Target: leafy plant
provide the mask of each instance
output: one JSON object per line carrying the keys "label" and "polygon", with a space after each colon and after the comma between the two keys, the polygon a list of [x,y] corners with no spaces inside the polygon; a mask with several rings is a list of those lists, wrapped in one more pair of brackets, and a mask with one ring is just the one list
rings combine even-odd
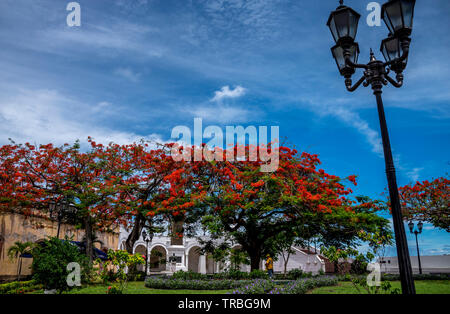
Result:
{"label": "leafy plant", "polygon": [[29,281],[17,281],[4,284],[0,284],[0,294],[14,294],[23,293],[40,289],[42,288],[42,285],[37,283],[34,279]]}
{"label": "leafy plant", "polygon": [[[110,281],[114,281],[118,283],[117,289],[121,291],[125,288],[129,277],[127,273],[127,269],[136,269],[136,266],[144,263],[145,261],[144,257],[137,253],[133,255],[123,250],[117,250],[115,251],[110,249],[108,252],[108,261],[105,262],[102,267],[101,273],[100,275],[104,282]],[[111,266],[114,267],[115,273],[111,268]],[[133,272],[132,276],[136,275]]]}
{"label": "leafy plant", "polygon": [[32,242],[24,242],[16,241],[13,246],[11,246],[8,250],[8,256],[11,260],[16,259],[18,259],[17,274],[17,280],[20,281],[22,268],[23,256],[24,254],[31,253],[31,251],[34,245]]}
{"label": "leafy plant", "polygon": [[361,293],[362,289],[363,289],[369,294],[400,294],[400,291],[401,292],[399,288],[392,288],[392,287],[391,283],[387,281],[383,281],[380,286],[369,286],[365,277],[354,277],[351,282],[357,290]]}
{"label": "leafy plant", "polygon": [[80,252],[78,247],[70,242],[68,238],[61,240],[55,237],[46,240],[38,246],[33,249],[33,261],[32,265],[33,273],[33,277],[37,282],[42,284],[46,290],[56,289],[60,293],[61,293],[72,288],[67,283],[67,278],[69,274],[66,266],[70,263],[75,262],[79,264],[81,272],[80,275],[82,281],[87,281],[89,274],[91,270],[87,258]]}
{"label": "leafy plant", "polygon": [[121,294],[123,293],[123,289],[119,288],[121,287],[113,286],[109,286],[107,290],[107,294]]}
{"label": "leafy plant", "polygon": [[287,272],[287,278],[291,279],[296,280],[302,277],[303,275],[303,271],[300,269],[293,269]]}
{"label": "leafy plant", "polygon": [[224,280],[190,280],[178,279],[156,278],[148,278],[145,282],[145,286],[149,288],[162,289],[170,289],[179,290],[183,289],[196,290],[220,290],[231,289],[239,287],[250,282],[250,281]]}

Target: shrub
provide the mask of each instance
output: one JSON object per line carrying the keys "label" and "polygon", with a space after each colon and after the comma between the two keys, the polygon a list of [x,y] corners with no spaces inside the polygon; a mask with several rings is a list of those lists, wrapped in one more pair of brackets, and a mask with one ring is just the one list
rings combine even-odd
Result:
{"label": "shrub", "polygon": [[363,274],[367,273],[367,268],[368,264],[365,260],[356,258],[351,264],[350,272],[353,274]]}
{"label": "shrub", "polygon": [[289,271],[288,270],[287,277],[289,279],[296,280],[302,278],[303,274],[303,271],[300,269],[293,269]]}
{"label": "shrub", "polygon": [[[449,280],[450,278],[450,274],[413,274],[413,279],[416,280]],[[383,274],[382,276],[382,280],[391,281],[396,281],[400,280],[400,275],[398,274]]]}
{"label": "shrub", "polygon": [[250,272],[249,277],[253,279],[267,279],[269,278],[268,273],[262,270],[254,270]]}
{"label": "shrub", "polygon": [[193,280],[206,280],[207,278],[207,276],[203,274],[194,272],[190,270],[186,272],[181,270],[174,273],[173,272],[172,278],[174,279]]}
{"label": "shrub", "polygon": [[282,288],[276,288],[268,293],[273,294],[304,294],[308,291],[317,287],[326,286],[330,286],[338,284],[338,279],[335,277],[330,277],[324,276],[322,277],[306,279],[300,279],[289,283]]}
{"label": "shrub", "polygon": [[42,289],[42,285],[37,283],[35,280],[30,280],[32,281],[13,282],[2,284],[0,286],[0,294],[16,294],[33,291],[35,290]]}
{"label": "shrub", "polygon": [[[144,256],[137,253],[133,255],[123,250],[117,250],[115,251],[110,249],[108,252],[108,260],[104,262],[100,270],[100,276],[104,283],[109,282],[117,282],[119,287],[115,287],[120,290],[120,294],[124,290],[127,283],[127,280],[131,280],[135,281],[140,280],[145,280],[145,273],[136,271],[137,264],[138,265],[145,263]],[[116,271],[114,272],[110,269],[111,265]],[[126,274],[126,269],[128,269],[130,273]]]}
{"label": "shrub", "polygon": [[107,294],[122,294],[122,289],[120,287],[114,286],[109,286],[107,290]]}
{"label": "shrub", "polygon": [[81,274],[81,280],[86,281],[91,271],[86,257],[80,252],[78,247],[67,240],[63,241],[57,238],[50,238],[38,246],[33,249],[33,264],[32,262],[33,277],[37,282],[42,284],[45,289],[50,290],[55,289],[60,293],[61,293],[72,288],[67,283],[67,278],[70,272],[66,269],[69,263],[75,262],[80,265]]}
{"label": "shrub", "polygon": [[145,282],[145,286],[149,288],[162,289],[173,289],[178,290],[182,289],[195,290],[224,290],[231,289],[239,287],[244,284],[249,283],[249,281],[222,280],[192,280],[157,278],[148,278]]}
{"label": "shrub", "polygon": [[301,279],[287,283],[284,287],[277,287],[275,282],[272,280],[256,280],[237,289],[232,293],[235,294],[300,294],[304,294],[308,291],[317,287],[326,286],[336,285],[338,281],[336,277],[328,277],[324,276],[319,278]]}
{"label": "shrub", "polygon": [[257,279],[240,287],[232,292],[234,294],[265,294],[270,292],[268,291],[272,291],[275,287],[275,284],[273,280],[271,280]]}
{"label": "shrub", "polygon": [[127,280],[130,281],[144,281],[146,276],[145,272],[143,271],[137,271],[127,274]]}

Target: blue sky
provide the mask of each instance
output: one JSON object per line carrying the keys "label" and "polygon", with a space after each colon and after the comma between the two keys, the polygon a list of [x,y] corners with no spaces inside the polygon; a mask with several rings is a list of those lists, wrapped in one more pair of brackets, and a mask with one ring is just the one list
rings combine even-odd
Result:
{"label": "blue sky", "polygon": [[[0,144],[7,144],[9,136],[19,142],[47,143],[52,142],[60,144],[93,136],[97,141],[126,143],[142,138],[169,141],[172,128],[178,125],[192,126],[194,117],[203,117],[203,125],[253,125],[280,126],[280,135],[300,149],[319,154],[325,171],[342,176],[357,174],[359,183],[355,193],[377,197],[385,190],[386,183],[375,100],[369,88],[361,88],[353,94],[347,92],[329,51],[333,41],[326,24],[330,11],[337,7],[339,1],[258,0],[81,0],[81,27],[68,27],[66,21],[68,0],[1,0],[0,8]],[[450,67],[449,54],[450,4],[447,0],[417,1],[410,56],[403,89],[385,87],[383,93],[399,185],[445,175],[450,167]],[[362,15],[357,36],[361,49],[360,61],[368,61],[370,47],[374,49],[378,58],[380,42],[387,34],[386,26],[369,27],[366,22],[368,1],[346,0],[346,4],[351,6]],[[450,239],[448,234],[426,225],[420,240],[422,254],[450,254]],[[411,252],[415,254],[414,238],[408,234]]]}

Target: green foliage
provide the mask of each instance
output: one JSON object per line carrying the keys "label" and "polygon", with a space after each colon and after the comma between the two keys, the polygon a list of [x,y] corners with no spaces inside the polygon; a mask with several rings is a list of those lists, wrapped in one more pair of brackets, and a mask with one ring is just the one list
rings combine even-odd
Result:
{"label": "green foliage", "polygon": [[350,272],[354,274],[363,274],[367,272],[367,266],[370,261],[374,258],[374,254],[370,251],[365,254],[360,253],[356,250],[352,248],[342,249],[338,249],[333,246],[327,248],[321,247],[321,253],[331,261],[335,265],[336,269],[339,274],[344,274],[345,271],[344,266],[345,260],[352,257],[354,260],[351,265]]}
{"label": "green foliage", "polygon": [[9,247],[7,255],[12,260],[18,258],[22,255],[27,253],[31,253],[31,251],[34,245],[32,242],[24,242],[16,241],[13,246]]}
{"label": "green foliage", "polygon": [[34,243],[30,242],[24,242],[16,241],[8,250],[7,254],[10,259],[13,260],[18,258],[17,275],[17,280],[20,281],[22,268],[22,255],[25,254],[30,253],[34,246]]}
{"label": "green foliage", "polygon": [[367,268],[368,264],[374,257],[372,253],[367,251],[366,255],[362,254],[361,253],[357,255],[351,265],[351,269],[350,272],[354,274],[362,274],[367,273]]}
{"label": "green foliage", "polygon": [[86,282],[90,274],[91,269],[85,256],[81,254],[77,246],[71,243],[67,237],[64,241],[57,238],[53,237],[46,240],[38,246],[33,249],[33,261],[32,265],[33,273],[33,277],[37,282],[42,284],[45,289],[50,290],[55,289],[60,293],[61,293],[72,288],[67,283],[67,278],[69,274],[67,267],[68,263],[77,262],[80,266],[81,274],[81,280]]}
{"label": "green foliage", "polygon": [[249,283],[249,281],[223,280],[190,280],[178,279],[156,278],[147,278],[145,282],[145,286],[149,288],[160,289],[170,289],[179,290],[183,289],[196,290],[223,290],[236,288],[246,283]]}
{"label": "green foliage", "polygon": [[337,285],[338,281],[336,277],[330,277],[324,276],[322,277],[305,279],[296,281],[289,283],[283,288],[278,293],[285,294],[304,294],[313,289],[319,287],[326,286],[330,286]]}
{"label": "green foliage", "polygon": [[335,285],[339,282],[336,277],[330,277],[324,276],[322,277],[314,278],[291,281],[282,287],[278,287],[273,280],[258,280],[254,281],[249,284],[244,285],[234,291],[233,294],[300,294],[304,294],[308,292],[308,291],[317,287],[326,286],[330,286]]}
{"label": "green foliage", "polygon": [[186,272],[181,270],[174,273],[173,272],[172,279],[192,280],[206,280],[207,278],[207,276],[203,274],[194,272],[190,270]]}
{"label": "green foliage", "polygon": [[369,294],[400,294],[400,289],[396,288],[392,288],[391,282],[387,281],[383,281],[380,286],[369,286],[365,277],[354,277],[351,282],[358,291],[360,293],[362,288],[363,289]]}
{"label": "green foliage", "polygon": [[237,248],[232,248],[230,251],[230,258],[231,266],[232,270],[238,270],[241,264],[249,264],[250,262],[247,252]]}
{"label": "green foliage", "polygon": [[289,279],[296,280],[303,277],[303,271],[300,269],[293,269],[289,271],[288,270],[287,277]]}
{"label": "green foliage", "polygon": [[109,286],[107,290],[107,294],[123,294],[123,289],[119,287],[114,285],[115,286]]}
{"label": "green foliage", "polygon": [[243,285],[239,288],[232,292],[234,294],[266,294],[273,290],[275,287],[275,282],[272,280],[257,279],[247,284]]}
{"label": "green foliage", "polygon": [[[138,279],[142,280],[145,278],[145,274],[134,272],[126,273],[126,270],[136,269],[136,266],[145,263],[145,260],[143,256],[137,253],[133,255],[123,250],[117,250],[115,251],[110,249],[108,252],[108,260],[103,264],[100,272],[100,276],[104,283],[109,282],[118,282],[118,288],[122,292],[125,287],[128,279],[136,280]],[[114,270],[110,269],[113,265]]]}
{"label": "green foliage", "polygon": [[[413,274],[413,279],[416,280],[450,280],[450,274]],[[382,274],[382,280],[385,281],[396,281],[400,280],[400,275],[398,274]]]}
{"label": "green foliage", "polygon": [[127,276],[127,280],[130,281],[144,281],[146,276],[145,271],[133,271],[135,272],[128,273]]}
{"label": "green foliage", "polygon": [[37,283],[34,279],[30,281],[18,281],[2,284],[0,284],[0,294],[20,294],[40,289],[42,289],[42,285]]}
{"label": "green foliage", "polygon": [[269,277],[267,272],[262,270],[253,270],[249,273],[249,277],[252,279],[268,279]]}

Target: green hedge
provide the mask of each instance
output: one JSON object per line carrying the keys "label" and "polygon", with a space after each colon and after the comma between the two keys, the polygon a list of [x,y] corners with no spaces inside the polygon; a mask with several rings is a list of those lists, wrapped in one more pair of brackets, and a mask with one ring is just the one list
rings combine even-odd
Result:
{"label": "green hedge", "polygon": [[[413,279],[416,280],[450,280],[450,274],[413,274]],[[382,275],[382,280],[392,281],[396,281],[400,280],[400,275],[398,274],[386,274]]]}
{"label": "green hedge", "polygon": [[183,290],[181,289],[194,290],[224,290],[233,289],[249,283],[251,282],[249,281],[223,280],[191,280],[179,279],[169,278],[171,279],[163,278],[148,278],[145,282],[145,286],[149,288],[162,289]]}
{"label": "green hedge", "polygon": [[[413,279],[416,280],[450,280],[450,274],[413,274]],[[344,275],[339,275],[338,277],[339,281],[351,281],[355,278],[366,278],[368,274],[362,275],[353,275],[348,274]],[[398,274],[382,274],[381,279],[383,281],[399,281],[400,279],[400,275]]]}
{"label": "green hedge", "polygon": [[291,281],[287,283],[281,287],[276,287],[277,283],[271,280],[256,280],[249,284],[243,286],[233,291],[233,294],[304,294],[308,291],[317,287],[326,286],[330,286],[337,285],[338,281],[337,277],[322,276],[317,278],[301,279],[295,281]]}
{"label": "green hedge", "polygon": [[23,281],[19,282],[17,281],[4,284],[0,284],[0,294],[18,294],[32,291],[40,289],[42,289],[42,285],[38,284],[35,280],[30,280],[32,281]]}
{"label": "green hedge", "polygon": [[283,283],[272,280],[263,279],[245,280],[227,280],[229,279],[215,280],[212,279],[208,280],[190,280],[170,278],[148,278],[145,283],[145,286],[149,288],[160,289],[183,290],[183,289],[192,290],[226,290],[235,289],[232,294],[304,294],[308,291],[316,287],[336,285],[338,281],[337,277],[322,276],[322,277],[303,279]]}
{"label": "green hedge", "polygon": [[[267,272],[263,270],[254,270],[250,272],[245,272],[237,270],[230,270],[228,271],[222,272],[214,274],[204,274],[198,273],[191,271],[178,271],[173,274],[171,278],[177,279],[192,280],[226,279],[240,280],[263,279],[269,279]],[[281,280],[296,280],[302,278],[309,278],[318,277],[319,275],[314,275],[310,272],[306,273],[299,269],[294,269],[287,272],[286,276],[283,274],[278,273],[274,274],[274,279]]]}

